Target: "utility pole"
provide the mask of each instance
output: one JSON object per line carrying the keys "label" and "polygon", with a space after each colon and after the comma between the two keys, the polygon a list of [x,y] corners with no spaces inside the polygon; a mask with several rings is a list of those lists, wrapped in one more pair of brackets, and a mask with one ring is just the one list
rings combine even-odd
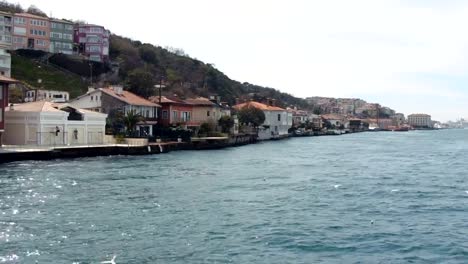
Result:
{"label": "utility pole", "polygon": [[93,64],[91,63],[89,63],[90,69],[90,83],[92,87],[93,84]]}

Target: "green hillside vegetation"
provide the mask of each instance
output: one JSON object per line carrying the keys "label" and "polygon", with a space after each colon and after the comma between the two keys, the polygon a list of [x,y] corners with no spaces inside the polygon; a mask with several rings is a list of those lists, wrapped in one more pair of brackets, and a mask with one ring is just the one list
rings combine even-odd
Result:
{"label": "green hillside vegetation", "polygon": [[[58,70],[53,67],[41,64],[31,59],[17,55],[13,53],[12,56],[12,77],[21,81],[31,88],[42,88],[50,90],[67,91],[69,92],[71,98],[78,96],[87,91],[87,84],[78,76],[74,75]],[[42,83],[37,83],[39,78]]]}
{"label": "green hillside vegetation", "polygon": [[280,106],[295,106],[308,108],[309,104],[303,99],[297,98],[289,94],[281,92],[272,88],[268,88],[248,83],[242,83],[232,80],[222,72],[211,65],[190,57],[181,50],[173,49],[170,50],[149,44],[146,44],[116,35],[112,35],[110,43],[110,56],[113,61],[119,62],[120,66],[119,76],[129,90],[146,97],[156,93],[154,85],[159,83],[163,79],[167,87],[162,93],[170,95],[175,94],[181,97],[220,95],[224,101],[234,105],[236,98],[243,99],[248,99],[252,98],[260,101],[267,98],[275,98]]}

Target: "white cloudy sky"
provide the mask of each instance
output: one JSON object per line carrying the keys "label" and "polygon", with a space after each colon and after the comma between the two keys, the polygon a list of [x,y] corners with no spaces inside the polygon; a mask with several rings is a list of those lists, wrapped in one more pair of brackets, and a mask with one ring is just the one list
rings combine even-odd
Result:
{"label": "white cloudy sky", "polygon": [[114,33],[157,45],[181,48],[192,57],[211,63],[233,79],[276,88],[300,97],[315,96],[358,97],[391,107],[406,114],[424,112],[432,115],[433,119],[444,120],[468,117],[468,33],[468,1],[399,0],[340,0],[315,1],[311,0],[180,0],[152,1],[144,0],[122,1],[118,0],[110,1],[84,0],[77,1],[57,0],[18,0],[24,8],[32,4],[55,17],[78,19],[104,25]]}

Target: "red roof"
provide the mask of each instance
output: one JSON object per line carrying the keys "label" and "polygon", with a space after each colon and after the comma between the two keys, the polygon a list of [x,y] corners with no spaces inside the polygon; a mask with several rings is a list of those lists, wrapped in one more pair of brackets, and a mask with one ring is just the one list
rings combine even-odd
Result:
{"label": "red roof", "polygon": [[252,107],[265,111],[286,111],[285,109],[278,107],[274,106],[270,106],[265,104],[253,101],[249,101],[249,102],[238,104],[233,106],[233,108],[239,110],[246,107]]}
{"label": "red roof", "polygon": [[191,98],[184,100],[185,102],[193,105],[202,106],[216,106],[216,104],[211,101],[207,98],[203,97],[198,97],[196,98]]}
{"label": "red roof", "polygon": [[122,93],[118,94],[113,87],[109,87],[111,88],[100,88],[101,91],[129,105],[143,106],[156,107],[161,107],[158,104],[151,102],[146,99],[128,91],[122,90]]}
{"label": "red roof", "polygon": [[0,75],[0,83],[6,83],[10,84],[17,83],[20,82],[16,80],[2,75]]}
{"label": "red roof", "polygon": [[[161,104],[181,104],[188,105],[188,103],[179,98],[175,97],[170,97],[170,98],[165,96],[161,96]],[[159,103],[159,96],[153,96],[149,98],[150,101],[155,103]]]}

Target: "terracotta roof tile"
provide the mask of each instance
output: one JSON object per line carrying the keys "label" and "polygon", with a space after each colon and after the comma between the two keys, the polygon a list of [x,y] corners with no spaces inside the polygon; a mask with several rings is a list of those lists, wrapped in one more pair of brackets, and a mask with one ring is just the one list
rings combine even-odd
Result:
{"label": "terracotta roof tile", "polygon": [[196,98],[191,98],[184,100],[185,102],[193,105],[204,106],[216,106],[216,104],[211,101],[207,98],[203,97],[198,97]]}
{"label": "terracotta roof tile", "polygon": [[286,111],[285,109],[278,107],[274,106],[270,106],[265,104],[253,101],[249,101],[249,102],[238,104],[233,106],[233,108],[239,110],[246,107],[252,107],[265,111]]}
{"label": "terracotta roof tile", "polygon": [[64,112],[62,111],[57,109],[55,104],[51,102],[47,101],[39,101],[35,102],[32,102],[20,104],[14,104],[13,109],[14,110],[10,110],[10,107],[8,107],[4,110],[8,111],[15,112],[13,111],[22,112]]}
{"label": "terracotta roof tile", "polygon": [[117,94],[115,90],[111,87],[109,88],[100,88],[101,91],[127,104],[132,105],[141,106],[160,107],[160,105],[159,105],[128,91],[122,90],[122,94]]}
{"label": "terracotta roof tile", "polygon": [[18,83],[20,81],[14,80],[16,79],[11,78],[1,75],[0,76],[0,82],[8,83],[10,84],[14,83]]}

